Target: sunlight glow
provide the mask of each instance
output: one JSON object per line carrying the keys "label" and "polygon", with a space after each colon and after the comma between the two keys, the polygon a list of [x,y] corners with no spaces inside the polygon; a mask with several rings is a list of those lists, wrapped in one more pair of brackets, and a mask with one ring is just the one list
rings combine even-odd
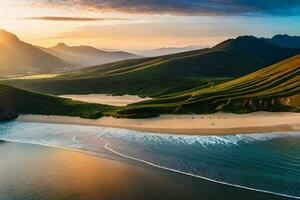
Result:
{"label": "sunlight glow", "polygon": [[[47,4],[40,6],[34,3],[41,1],[29,0],[0,0],[0,29],[4,29],[17,35],[20,39],[35,45],[50,47],[62,42],[72,45],[90,45],[98,48],[107,49],[127,50],[134,49],[146,49],[168,47],[201,46],[212,46],[225,39],[232,38],[241,35],[250,34],[260,37],[269,37],[275,34],[283,34],[300,35],[300,30],[298,25],[300,18],[297,16],[277,17],[267,16],[262,19],[261,17],[231,16],[225,18],[220,16],[174,16],[170,15],[137,13],[133,14],[118,12],[113,12],[95,11],[78,8],[70,8],[66,6],[50,6]],[[106,18],[107,20],[92,21],[86,20],[50,20],[34,19],[43,17],[70,18]],[[123,19],[121,20],[108,20],[110,19]]]}

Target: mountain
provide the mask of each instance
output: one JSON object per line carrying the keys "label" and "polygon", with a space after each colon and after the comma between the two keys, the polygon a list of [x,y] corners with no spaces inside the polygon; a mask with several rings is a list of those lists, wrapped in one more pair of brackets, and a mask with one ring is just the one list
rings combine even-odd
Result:
{"label": "mountain", "polygon": [[270,38],[262,38],[262,40],[268,41],[268,42],[285,47],[294,48],[300,48],[300,36],[291,36],[284,34],[286,35],[275,35],[274,37]]}
{"label": "mountain", "polygon": [[78,116],[84,118],[88,118],[93,119],[102,117],[104,112],[114,108],[113,106],[104,105],[98,104],[91,104],[78,101],[73,101],[69,99],[65,99],[33,92],[19,89],[4,85],[0,85],[0,121],[11,119],[17,117],[17,114],[34,114],[49,115],[72,116]]}
{"label": "mountain", "polygon": [[13,34],[0,29],[0,74],[3,75],[19,74],[36,73],[49,73],[60,72],[64,71],[68,69],[69,65],[68,63],[35,47],[30,44],[24,42],[20,40],[17,36]]}
{"label": "mountain", "polygon": [[174,95],[167,98],[163,98],[145,101],[140,103],[132,104],[124,108],[120,108],[110,113],[116,117],[136,118],[145,117],[153,117],[161,114],[174,113],[178,114],[201,113],[212,113],[221,111],[225,112],[244,113],[259,111],[285,111],[300,112],[300,55],[298,55],[243,77],[221,84],[200,90],[196,89],[178,95]]}
{"label": "mountain", "polygon": [[64,43],[60,43],[55,46],[50,48],[38,47],[39,48],[44,51],[50,54],[68,62],[79,68],[83,67],[96,65],[130,59],[141,58],[140,56],[132,54],[127,52],[121,51],[104,51],[88,46],[68,46]]}
{"label": "mountain", "polygon": [[160,48],[156,49],[144,50],[135,51],[136,54],[141,55],[147,57],[153,57],[165,55],[174,54],[183,52],[192,51],[200,49],[204,49],[206,47],[196,46],[189,46],[185,47],[174,47]]}
{"label": "mountain", "polygon": [[82,69],[75,72],[61,75],[54,78],[37,80],[16,80],[4,81],[4,83],[27,89],[54,94],[89,94],[94,93],[121,94],[130,94],[144,96],[158,97],[195,88],[209,87],[227,80],[243,76],[300,53],[300,49],[288,48],[278,46],[251,36],[243,36],[235,39],[227,40],[209,49],[204,49],[181,53],[157,57],[136,59],[95,66]]}

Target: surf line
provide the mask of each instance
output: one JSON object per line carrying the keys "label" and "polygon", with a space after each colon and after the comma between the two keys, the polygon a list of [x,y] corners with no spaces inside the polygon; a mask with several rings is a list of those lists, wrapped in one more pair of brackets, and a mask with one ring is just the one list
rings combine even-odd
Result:
{"label": "surf line", "polygon": [[104,148],[112,153],[113,153],[124,158],[125,158],[139,162],[146,164],[150,166],[155,167],[160,169],[177,173],[193,177],[220,184],[224,185],[252,191],[259,192],[267,194],[275,195],[284,197],[296,199],[300,199],[300,197],[284,194],[258,189],[252,188],[240,185],[228,183],[220,181],[219,181],[205,177],[189,173],[174,169],[166,167],[161,166],[151,162],[126,155],[119,152],[115,150],[110,147],[109,143],[106,143],[104,147]]}

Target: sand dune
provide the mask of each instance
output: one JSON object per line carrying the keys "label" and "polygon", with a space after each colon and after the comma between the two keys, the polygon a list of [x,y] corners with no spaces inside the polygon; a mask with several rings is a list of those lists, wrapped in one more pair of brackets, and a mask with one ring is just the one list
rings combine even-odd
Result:
{"label": "sand dune", "polygon": [[247,133],[258,133],[280,131],[300,131],[300,113],[278,113],[259,112],[240,115],[236,114],[220,113],[205,115],[163,115],[157,118],[147,119],[120,119],[109,117],[105,117],[96,120],[84,119],[73,117],[52,116],[30,115],[22,115],[16,120],[31,122],[41,122],[69,124],[75,124],[97,126],[107,127],[122,128],[147,132],[167,133],[176,134],[203,135],[211,135],[209,134],[218,135],[230,134]]}

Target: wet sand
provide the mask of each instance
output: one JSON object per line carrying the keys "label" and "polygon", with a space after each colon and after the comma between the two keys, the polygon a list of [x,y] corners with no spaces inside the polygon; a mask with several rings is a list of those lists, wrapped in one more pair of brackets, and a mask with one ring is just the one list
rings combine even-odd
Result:
{"label": "wet sand", "polygon": [[218,199],[230,199],[234,200],[242,199],[246,200],[261,199],[289,199],[274,195],[261,193],[218,184],[203,180],[158,169],[135,162],[122,160],[116,156],[110,155],[105,155],[106,159],[77,152],[56,148],[34,145],[5,142],[0,144],[0,199],[10,199],[35,200],[39,199],[52,200],[62,199],[67,200],[115,200],[119,199],[126,200],[140,199],[145,200],[163,200],[167,199],[178,200],[186,199],[191,200],[207,199],[211,200]]}
{"label": "wet sand", "polygon": [[121,128],[146,132],[167,133],[176,134],[199,135],[220,135],[246,133],[259,133],[281,131],[300,131],[300,113],[281,113],[259,112],[247,114],[238,115],[240,114],[221,113],[202,115],[163,115],[157,118],[143,119],[120,119],[109,117],[104,117],[96,120],[84,119],[76,117],[51,116],[33,115],[21,115],[17,120],[19,121],[49,123],[72,124],[95,126],[118,128]]}

